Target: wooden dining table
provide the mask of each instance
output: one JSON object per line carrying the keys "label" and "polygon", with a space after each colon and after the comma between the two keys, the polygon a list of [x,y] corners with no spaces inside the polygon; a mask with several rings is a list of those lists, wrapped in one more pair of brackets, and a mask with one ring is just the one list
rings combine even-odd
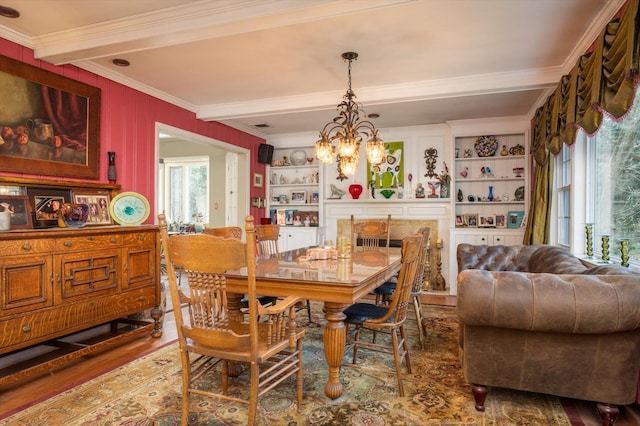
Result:
{"label": "wooden dining table", "polygon": [[[323,332],[324,351],[329,373],[325,389],[326,395],[333,400],[340,397],[344,391],[340,378],[340,369],[346,346],[346,333],[344,309],[370,293],[376,288],[391,278],[400,270],[401,256],[384,250],[380,251],[372,250],[354,252],[347,258],[325,258],[317,247],[309,247],[280,253],[276,255],[258,258],[256,265],[256,292],[261,295],[282,297],[297,296],[314,301],[323,302],[326,322]],[[241,313],[241,298],[247,291],[246,270],[227,274],[227,288],[228,306],[231,312]]]}

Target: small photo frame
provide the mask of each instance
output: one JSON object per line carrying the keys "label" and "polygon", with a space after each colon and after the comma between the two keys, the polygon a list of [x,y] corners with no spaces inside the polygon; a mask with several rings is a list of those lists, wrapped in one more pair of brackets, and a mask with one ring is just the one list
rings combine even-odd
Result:
{"label": "small photo frame", "polygon": [[496,220],[495,215],[491,214],[487,215],[484,214],[479,216],[478,225],[478,227],[487,228],[495,228],[496,226]]}
{"label": "small photo frame", "polygon": [[306,191],[292,191],[291,194],[291,203],[305,203],[306,201]]}
{"label": "small photo frame", "polygon": [[74,203],[85,204],[89,204],[89,215],[87,221],[87,225],[112,225],[113,223],[110,213],[109,207],[111,201],[109,193],[107,191],[85,192],[74,192],[73,197]]}
{"label": "small photo frame", "polygon": [[496,228],[506,228],[506,215],[504,214],[498,214],[495,216],[495,220]]}
{"label": "small photo frame", "polygon": [[251,206],[257,208],[261,207],[260,206],[260,197],[252,197],[251,200]]}
{"label": "small photo frame", "polygon": [[10,229],[32,229],[33,225],[31,209],[28,196],[14,196],[4,195],[0,197],[0,211],[5,212],[7,211],[11,213],[10,218]]}
{"label": "small photo frame", "polygon": [[455,226],[458,227],[465,227],[466,225],[465,219],[465,215],[456,215]]}
{"label": "small photo frame", "polygon": [[478,214],[474,213],[475,214],[466,214],[464,219],[467,227],[475,228],[478,227]]}
{"label": "small photo frame", "polygon": [[58,226],[58,211],[64,203],[71,203],[71,191],[66,189],[38,188],[27,188],[27,195],[29,199],[32,216],[33,227],[38,229],[56,227]]}
{"label": "small photo frame", "polygon": [[263,187],[263,180],[264,178],[262,174],[258,173],[254,173],[253,178],[253,186],[256,187]]}
{"label": "small photo frame", "polygon": [[311,198],[310,202],[313,203],[319,203],[319,192],[312,192],[311,194]]}
{"label": "small photo frame", "polygon": [[512,229],[516,229],[520,227],[522,223],[524,216],[524,211],[509,211],[507,215],[507,228]]}

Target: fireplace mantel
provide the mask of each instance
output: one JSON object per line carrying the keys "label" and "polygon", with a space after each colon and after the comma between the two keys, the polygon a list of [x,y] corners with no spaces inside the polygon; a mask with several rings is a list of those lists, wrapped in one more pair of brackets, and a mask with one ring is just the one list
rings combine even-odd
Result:
{"label": "fireplace mantel", "polygon": [[368,219],[385,219],[387,215],[391,213],[393,233],[393,221],[406,221],[414,223],[423,223],[419,226],[432,226],[435,220],[438,229],[433,229],[433,239],[442,239],[443,247],[441,251],[442,256],[442,272],[449,288],[450,281],[447,273],[449,269],[448,250],[449,232],[451,217],[449,199],[426,199],[395,199],[391,200],[383,199],[326,199],[323,203],[323,221],[325,228],[325,238],[335,240],[338,234],[345,230],[339,231],[338,220],[349,220],[352,213],[357,220]]}

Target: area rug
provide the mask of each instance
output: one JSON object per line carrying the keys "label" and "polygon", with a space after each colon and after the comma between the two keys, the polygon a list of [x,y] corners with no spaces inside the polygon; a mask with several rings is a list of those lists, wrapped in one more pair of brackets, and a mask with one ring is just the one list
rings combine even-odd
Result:
{"label": "area rug", "polygon": [[[427,348],[423,350],[418,347],[417,330],[410,329],[412,374],[404,374],[405,397],[399,397],[394,373],[385,370],[393,367],[393,357],[361,351],[359,355],[370,369],[358,369],[343,367],[341,377],[345,390],[340,398],[332,401],[324,395],[327,372],[322,345],[322,313],[314,308],[314,321],[321,323],[308,326],[304,342],[304,402],[301,412],[296,411],[294,383],[285,383],[261,398],[258,410],[258,425],[365,425],[369,426],[386,425],[571,425],[558,399],[551,396],[492,388],[487,400],[486,413],[477,413],[469,387],[464,381],[458,357],[457,338],[458,324],[454,307],[425,306],[424,311],[428,333]],[[180,425],[181,371],[177,342],[17,413],[0,421],[0,425]],[[247,417],[247,405],[194,396],[191,403],[189,425],[245,425]],[[240,395],[248,395],[248,374],[243,374],[231,382],[230,391]],[[204,378],[203,387],[217,386],[220,376],[215,372]]]}

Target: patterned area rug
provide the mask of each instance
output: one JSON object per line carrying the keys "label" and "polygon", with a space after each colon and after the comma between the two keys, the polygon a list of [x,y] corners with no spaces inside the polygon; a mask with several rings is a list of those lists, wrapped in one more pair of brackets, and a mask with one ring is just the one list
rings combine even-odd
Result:
{"label": "patterned area rug", "polygon": [[[343,396],[333,401],[324,395],[327,373],[322,346],[322,326],[309,324],[304,342],[305,356],[304,404],[300,412],[296,410],[294,383],[281,385],[261,399],[258,410],[258,425],[349,425],[360,426],[395,425],[571,425],[558,399],[551,396],[491,388],[485,413],[476,412],[469,387],[464,381],[458,357],[457,338],[458,327],[455,308],[424,306],[428,331],[427,350],[419,349],[416,330],[409,330],[412,347],[411,357],[413,373],[404,375],[405,397],[399,397],[394,373],[382,370],[393,367],[393,358],[360,350],[358,358],[373,369],[357,369],[344,367],[341,375],[345,390]],[[180,402],[181,372],[177,342],[0,421],[1,425],[180,425]],[[190,425],[246,425],[247,405],[192,396]],[[231,382],[231,391],[239,395],[248,395],[248,374],[243,374]],[[220,375],[213,373],[203,382],[202,387],[217,386]],[[322,323],[322,316],[317,305],[313,320]]]}

